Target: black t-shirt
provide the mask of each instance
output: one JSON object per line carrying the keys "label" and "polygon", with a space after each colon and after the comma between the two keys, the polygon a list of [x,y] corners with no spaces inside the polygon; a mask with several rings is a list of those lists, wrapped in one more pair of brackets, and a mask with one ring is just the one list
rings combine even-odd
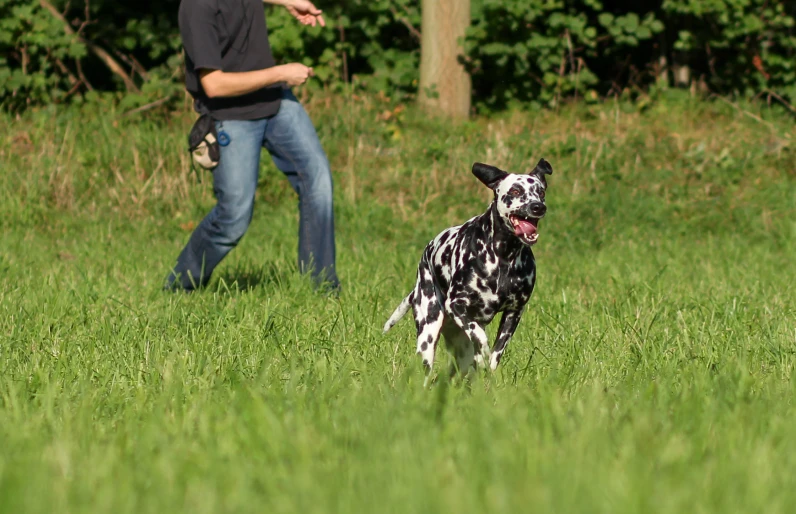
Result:
{"label": "black t-shirt", "polygon": [[186,58],[186,88],[195,100],[195,109],[202,114],[208,113],[218,120],[249,120],[271,116],[278,111],[283,84],[279,83],[242,96],[208,98],[201,85],[198,72],[202,68],[234,72],[254,71],[271,67],[275,64],[268,39],[263,0],[181,0],[179,11],[179,26]]}

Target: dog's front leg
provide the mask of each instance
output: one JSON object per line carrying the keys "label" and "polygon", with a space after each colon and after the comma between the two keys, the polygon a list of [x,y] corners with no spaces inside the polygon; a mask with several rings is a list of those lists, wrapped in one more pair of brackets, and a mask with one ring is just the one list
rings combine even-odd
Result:
{"label": "dog's front leg", "polygon": [[490,368],[494,371],[497,367],[500,361],[501,357],[513,335],[518,325],[522,315],[522,310],[508,310],[503,313],[498,330],[498,334],[490,356]]}
{"label": "dog's front leg", "polygon": [[466,318],[467,300],[460,298],[449,298],[445,305],[445,312],[458,327],[464,331],[473,346],[473,350],[475,355],[474,359],[477,366],[482,367],[485,361],[489,359],[489,347],[487,334],[483,328],[477,322],[471,321],[468,322]]}

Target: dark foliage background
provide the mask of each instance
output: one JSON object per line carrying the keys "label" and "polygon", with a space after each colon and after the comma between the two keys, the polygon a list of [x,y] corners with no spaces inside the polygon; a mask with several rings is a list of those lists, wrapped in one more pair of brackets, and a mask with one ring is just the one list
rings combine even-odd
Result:
{"label": "dark foliage background", "polygon": [[[646,96],[661,87],[689,87],[697,91],[749,97],[762,96],[784,103],[796,99],[796,31],[796,2],[780,0],[668,0],[643,2],[627,0],[472,0],[472,26],[463,45],[463,58],[473,75],[475,108],[488,111],[514,105],[554,106],[567,99],[582,98],[592,102],[613,95]],[[57,102],[81,102],[104,98],[118,103],[123,110],[158,102],[164,105],[183,99],[181,48],[176,16],[179,1],[81,0],[0,0],[0,105],[6,111],[19,112],[31,106]],[[318,74],[316,85],[335,89],[351,83],[354,87],[403,99],[417,94],[419,52],[420,0],[342,0],[327,4],[318,0],[328,22],[327,28],[305,28],[294,22],[282,8],[267,6],[273,48],[279,62],[298,60],[314,65]]]}

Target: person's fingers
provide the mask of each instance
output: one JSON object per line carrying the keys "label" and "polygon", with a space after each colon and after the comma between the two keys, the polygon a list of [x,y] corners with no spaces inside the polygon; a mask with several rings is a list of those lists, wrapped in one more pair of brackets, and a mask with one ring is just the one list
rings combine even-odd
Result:
{"label": "person's fingers", "polygon": [[320,24],[320,26],[325,27],[326,25],[325,20],[322,15],[323,11],[314,6],[311,2],[307,2],[298,6],[294,6],[291,11],[294,16],[300,23],[314,27]]}

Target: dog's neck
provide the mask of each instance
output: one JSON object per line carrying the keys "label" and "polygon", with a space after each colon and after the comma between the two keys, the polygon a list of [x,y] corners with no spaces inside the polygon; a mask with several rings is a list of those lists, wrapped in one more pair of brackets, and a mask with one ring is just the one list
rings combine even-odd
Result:
{"label": "dog's neck", "polygon": [[497,206],[494,200],[481,218],[480,223],[483,230],[490,238],[490,243],[498,258],[507,262],[513,261],[525,250],[530,248],[521,242],[503,220],[498,211]]}

